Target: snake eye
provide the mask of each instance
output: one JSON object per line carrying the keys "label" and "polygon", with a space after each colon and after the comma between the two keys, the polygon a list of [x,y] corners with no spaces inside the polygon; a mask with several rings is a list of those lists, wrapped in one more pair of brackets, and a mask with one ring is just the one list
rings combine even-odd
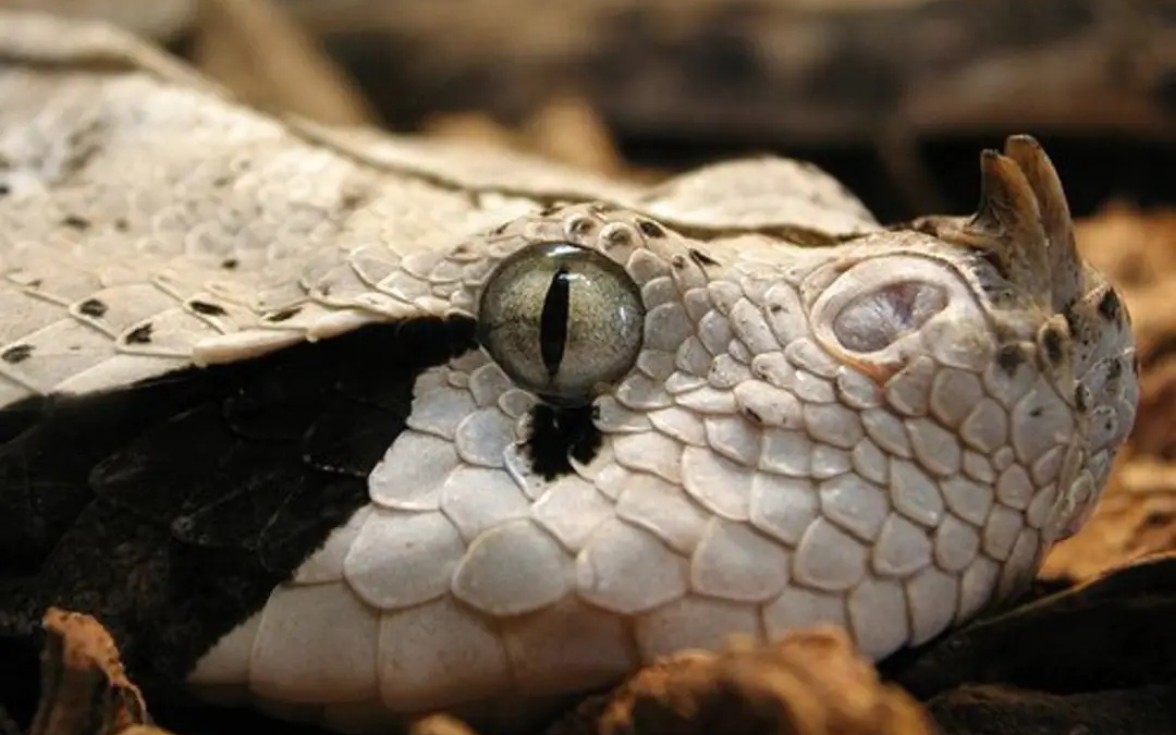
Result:
{"label": "snake eye", "polygon": [[617,381],[631,369],[641,351],[645,313],[640,291],[621,265],[596,251],[560,241],[525,247],[504,259],[490,274],[480,295],[478,310],[478,335],[480,343],[506,374],[520,386],[553,403],[568,405],[589,403],[600,387]]}

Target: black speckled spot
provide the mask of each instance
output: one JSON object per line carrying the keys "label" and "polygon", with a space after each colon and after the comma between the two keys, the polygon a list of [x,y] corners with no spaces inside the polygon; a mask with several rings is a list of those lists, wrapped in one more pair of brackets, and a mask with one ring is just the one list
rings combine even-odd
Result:
{"label": "black speckled spot", "polygon": [[1120,313],[1121,307],[1121,303],[1117,294],[1113,288],[1109,288],[1099,302],[1097,308],[1100,315],[1108,321],[1113,321],[1117,319]]}
{"label": "black speckled spot", "polygon": [[0,354],[0,358],[9,363],[15,364],[23,361],[30,357],[33,351],[33,346],[26,344],[20,344],[9,348]]}
{"label": "black speckled spot", "polygon": [[665,232],[657,223],[647,220],[642,220],[638,222],[638,227],[641,233],[647,237],[657,239],[665,236]]}
{"label": "black speckled spot", "polygon": [[85,218],[75,215],[66,215],[61,221],[62,225],[70,228],[83,231],[89,229],[91,223]]}
{"label": "black speckled spot", "polygon": [[1010,375],[1014,373],[1019,366],[1024,362],[1024,356],[1018,345],[1005,345],[998,351],[997,358],[997,363],[1004,371]]}
{"label": "black speckled spot", "polygon": [[1057,365],[1063,360],[1063,338],[1059,331],[1055,328],[1046,328],[1042,335],[1042,343],[1047,360],[1052,365]]}
{"label": "black speckled spot", "polygon": [[690,248],[688,251],[689,255],[693,261],[701,267],[714,266],[720,265],[720,263],[708,255],[694,248]]}
{"label": "black speckled spot", "polygon": [[137,327],[127,334],[125,342],[129,344],[149,344],[152,340],[153,326],[150,322]]}
{"label": "black speckled spot", "polygon": [[1110,358],[1107,370],[1107,379],[1113,381],[1118,379],[1121,377],[1123,366],[1121,361],[1117,358]]}
{"label": "black speckled spot", "polygon": [[227,258],[222,261],[220,265],[222,269],[229,270],[235,270],[239,265],[239,261],[234,258]]}
{"label": "black speckled spot", "polygon": [[210,316],[223,316],[228,313],[224,308],[218,305],[197,300],[189,301],[190,307],[197,313]]}
{"label": "black speckled spot", "polygon": [[290,307],[265,315],[265,320],[272,323],[278,323],[286,321],[297,315],[301,309],[300,307]]}
{"label": "black speckled spot", "polygon": [[100,318],[107,312],[108,308],[105,303],[95,298],[91,298],[86,300],[79,305],[79,311],[85,315],[96,318]]}

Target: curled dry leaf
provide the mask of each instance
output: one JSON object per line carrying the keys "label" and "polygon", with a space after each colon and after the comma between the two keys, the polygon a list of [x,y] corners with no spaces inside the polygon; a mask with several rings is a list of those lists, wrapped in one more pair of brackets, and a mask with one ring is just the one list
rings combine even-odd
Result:
{"label": "curled dry leaf", "polygon": [[669,657],[643,670],[611,695],[596,726],[601,735],[646,735],[736,732],[752,734],[796,733],[800,735],[913,734],[932,733],[930,721],[912,697],[896,687],[880,682],[873,666],[854,649],[846,633],[839,628],[819,627],[791,633],[776,645],[754,648],[735,645],[720,654],[689,652]]}
{"label": "curled dry leaf", "polygon": [[138,688],[128,680],[115,645],[109,633],[91,616],[50,608],[43,618],[46,640],[42,656],[42,694],[40,704],[30,730],[30,735],[167,735],[163,731],[149,725],[146,707]]}
{"label": "curled dry leaf", "polygon": [[1048,579],[1088,580],[1114,567],[1151,554],[1176,550],[1176,464],[1159,462],[1145,458],[1139,458],[1121,463],[1112,477],[1111,484],[1091,519],[1081,533],[1055,546],[1043,564],[1041,576]]}

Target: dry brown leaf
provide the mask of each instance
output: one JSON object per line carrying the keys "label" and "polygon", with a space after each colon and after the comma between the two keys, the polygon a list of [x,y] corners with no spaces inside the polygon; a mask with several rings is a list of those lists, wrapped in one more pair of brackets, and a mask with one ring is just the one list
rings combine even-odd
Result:
{"label": "dry brown leaf", "polygon": [[145,704],[139,689],[127,678],[116,647],[109,633],[91,616],[50,607],[42,620],[47,637],[42,657],[42,693],[39,707],[30,729],[30,735],[168,735],[163,731],[150,725]]}
{"label": "dry brown leaf", "polygon": [[824,626],[793,632],[776,645],[760,647],[733,646],[721,654],[690,652],[672,656],[642,670],[612,694],[597,725],[602,735],[646,735],[733,732],[752,734],[795,733],[799,735],[887,735],[917,735],[932,732],[930,720],[918,704],[900,688],[881,683],[872,664],[855,650],[845,630]]}

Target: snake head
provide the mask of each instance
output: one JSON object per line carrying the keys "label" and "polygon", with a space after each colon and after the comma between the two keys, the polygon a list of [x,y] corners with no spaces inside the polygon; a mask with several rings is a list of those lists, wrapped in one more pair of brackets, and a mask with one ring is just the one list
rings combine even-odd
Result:
{"label": "snake head", "polygon": [[[463,258],[488,253],[454,303],[475,315],[482,349],[466,367],[469,385],[513,386],[498,401],[520,418],[502,464],[533,504],[527,534],[538,523],[565,549],[577,601],[631,621],[642,659],[742,632],[771,639],[790,629],[824,621],[846,626],[864,651],[877,657],[926,640],[1025,588],[1052,543],[1077,529],[1093,506],[1134,418],[1137,389],[1133,344],[1127,312],[1106,279],[1084,264],[1075,250],[1070,216],[1055,169],[1034,140],[1015,136],[1003,152],[981,155],[983,200],[971,217],[931,217],[887,229],[863,220],[851,201],[837,211],[861,223],[853,237],[797,240],[792,230],[677,226],[653,205],[628,209],[590,204],[551,208],[499,228],[462,250]],[[739,196],[767,198],[776,185],[811,206],[836,189],[812,169],[761,161],[762,180],[738,174]],[[664,197],[735,174],[727,169],[666,188]],[[463,599],[485,609],[490,585],[481,580]],[[505,558],[489,570],[520,567],[515,557]],[[715,209],[731,192],[714,187]]]}

